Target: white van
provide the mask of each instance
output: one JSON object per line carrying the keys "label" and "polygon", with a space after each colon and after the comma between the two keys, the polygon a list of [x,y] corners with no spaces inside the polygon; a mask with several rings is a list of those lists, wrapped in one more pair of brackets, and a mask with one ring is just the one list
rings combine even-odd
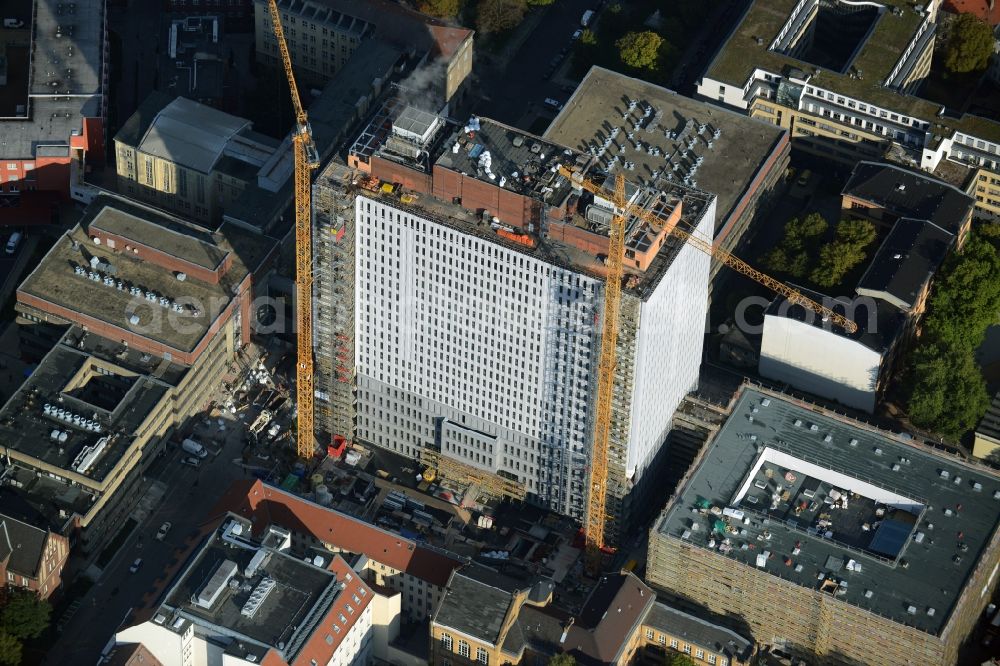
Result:
{"label": "white van", "polygon": [[3,21],[3,28],[13,28],[15,29],[24,27],[24,22],[18,19],[14,18],[4,18]]}
{"label": "white van", "polygon": [[22,239],[22,235],[21,232],[14,232],[10,237],[6,245],[5,250],[6,254],[10,255],[15,253]]}
{"label": "white van", "polygon": [[208,453],[204,446],[192,439],[187,438],[182,441],[182,448],[185,452],[203,459],[207,457]]}

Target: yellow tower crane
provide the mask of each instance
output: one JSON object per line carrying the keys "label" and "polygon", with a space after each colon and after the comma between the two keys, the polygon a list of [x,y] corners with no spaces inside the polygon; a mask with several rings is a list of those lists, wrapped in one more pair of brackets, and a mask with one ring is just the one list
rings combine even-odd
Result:
{"label": "yellow tower crane", "polygon": [[292,139],[294,154],[295,242],[296,268],[297,380],[297,454],[303,458],[312,458],[315,445],[314,422],[314,386],[312,314],[311,172],[320,164],[306,112],[301,103],[276,1],[269,0],[268,5],[275,37],[281,56],[295,113],[296,128]]}
{"label": "yellow tower crane", "polygon": [[[626,222],[632,215],[660,228],[668,224],[666,220],[627,199],[624,176],[620,173],[615,177],[613,192],[585,178],[580,174],[560,165],[559,172],[577,186],[612,202],[615,209],[610,225],[601,345],[598,367],[598,390],[588,496],[584,525],[587,549],[586,568],[591,573],[597,573],[600,568],[606,522],[607,466],[612,415],[612,406],[622,280],[624,276],[624,246]],[[854,322],[751,266],[728,251],[713,246],[711,242],[675,226],[667,230],[670,234],[783,296],[791,302],[809,309],[852,333],[858,329]]]}

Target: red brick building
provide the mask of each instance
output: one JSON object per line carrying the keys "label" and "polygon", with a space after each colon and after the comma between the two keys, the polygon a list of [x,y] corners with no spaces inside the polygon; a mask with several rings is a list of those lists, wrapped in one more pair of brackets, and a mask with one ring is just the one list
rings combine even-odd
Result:
{"label": "red brick building", "polygon": [[0,513],[0,587],[6,586],[26,589],[35,592],[43,599],[49,598],[61,583],[61,573],[69,554],[69,546],[67,538],[56,533],[38,528]]}
{"label": "red brick building", "polygon": [[271,525],[279,525],[291,532],[293,551],[313,546],[337,552],[347,552],[365,556],[369,561],[366,572],[368,582],[402,593],[402,613],[416,622],[427,618],[443,594],[452,572],[464,565],[464,561],[373,525],[255,480],[235,482],[212,514],[227,511],[252,520],[255,532]]}

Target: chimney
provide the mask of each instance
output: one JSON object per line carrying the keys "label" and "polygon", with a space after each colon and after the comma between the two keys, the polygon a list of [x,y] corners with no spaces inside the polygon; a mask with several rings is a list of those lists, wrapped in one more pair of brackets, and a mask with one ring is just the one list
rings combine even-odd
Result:
{"label": "chimney", "polygon": [[563,631],[559,641],[560,644],[563,644],[566,640],[570,629],[574,623],[574,618],[570,617],[568,621],[563,625]]}

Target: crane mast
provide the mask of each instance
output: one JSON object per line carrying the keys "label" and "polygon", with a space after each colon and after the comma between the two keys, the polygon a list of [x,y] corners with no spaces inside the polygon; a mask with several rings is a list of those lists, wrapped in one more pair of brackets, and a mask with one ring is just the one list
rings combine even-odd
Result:
{"label": "crane mast", "polygon": [[294,157],[295,243],[296,271],[295,277],[296,291],[297,359],[296,372],[297,422],[297,454],[303,458],[311,458],[314,453],[314,385],[312,313],[311,173],[318,166],[319,160],[305,109],[302,105],[294,75],[291,58],[285,39],[279,11],[275,0],[269,0],[268,5],[273,29],[288,83],[295,115],[296,127],[292,138]]}
{"label": "crane mast", "polygon": [[[633,215],[658,227],[664,227],[668,222],[626,199],[624,175],[616,174],[613,192],[560,165],[559,172],[577,186],[612,202],[615,208],[610,225],[601,345],[598,368],[597,402],[589,480],[589,488],[584,525],[586,541],[586,568],[592,575],[599,572],[604,544],[604,531],[607,520],[606,509],[608,474],[607,466],[611,425],[615,367],[617,362],[617,343],[622,280],[624,276],[624,238],[627,219]],[[673,225],[668,233],[781,295],[791,302],[814,312],[851,333],[857,332],[857,325],[851,320],[748,264],[728,251],[714,246],[711,242]]]}

